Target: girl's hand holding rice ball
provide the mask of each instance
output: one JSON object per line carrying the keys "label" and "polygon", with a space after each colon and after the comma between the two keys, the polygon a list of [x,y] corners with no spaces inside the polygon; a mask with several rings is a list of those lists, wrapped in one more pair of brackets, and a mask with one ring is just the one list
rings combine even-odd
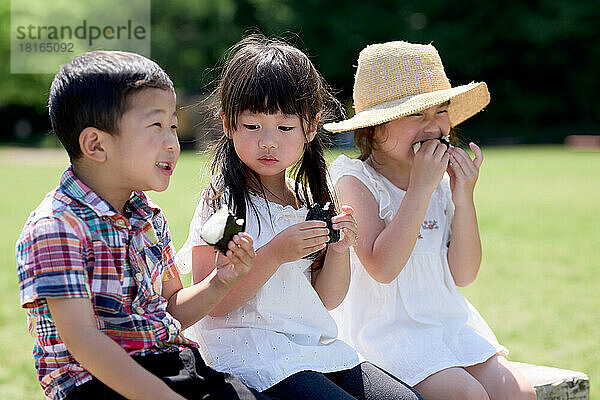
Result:
{"label": "girl's hand holding rice ball", "polygon": [[280,265],[284,263],[295,261],[310,255],[325,248],[329,239],[329,230],[325,221],[318,220],[306,221],[292,225],[283,230],[265,245],[271,247],[269,253],[276,257],[276,263]]}
{"label": "girl's hand holding rice ball", "polygon": [[244,219],[237,219],[223,206],[210,218],[206,222],[203,226],[200,235],[204,241],[217,249],[215,257],[216,272],[218,280],[222,283],[228,286],[232,286],[240,280],[249,272],[253,265],[256,256],[253,246],[253,238],[247,233],[243,231],[244,223]]}
{"label": "girl's hand holding rice ball", "polygon": [[[343,252],[353,245],[357,237],[357,227],[353,215],[354,210],[348,206],[342,206],[342,213],[337,215],[330,213],[326,204],[325,209],[318,207],[311,208],[311,213],[307,215],[307,221],[292,225],[282,231],[266,245],[272,247],[271,253],[278,256],[277,263],[282,264],[304,258],[328,247],[337,252]],[[339,232],[344,232],[341,240]]]}
{"label": "girl's hand holding rice ball", "polygon": [[329,202],[322,207],[318,204],[313,204],[308,213],[306,219],[309,220],[318,220],[326,222],[329,233],[329,242],[326,244],[333,250],[339,252],[344,251],[354,244],[358,236],[357,224],[353,216],[354,211],[352,207],[345,205],[341,207],[342,213],[335,215],[335,207],[334,209]]}
{"label": "girl's hand holding rice ball", "polygon": [[329,248],[334,251],[339,252],[345,251],[355,244],[358,234],[358,228],[353,215],[355,210],[350,206],[344,204],[341,208],[341,213],[336,215],[331,218],[332,228],[337,231],[343,233],[340,240],[334,243],[329,243]]}

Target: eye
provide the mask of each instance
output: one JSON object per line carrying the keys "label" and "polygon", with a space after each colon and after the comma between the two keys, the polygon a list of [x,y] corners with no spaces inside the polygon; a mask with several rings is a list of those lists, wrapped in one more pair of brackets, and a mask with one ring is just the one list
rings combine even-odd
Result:
{"label": "eye", "polygon": [[414,113],[407,116],[412,117],[420,117],[424,115],[421,113]]}
{"label": "eye", "polygon": [[294,129],[294,126],[278,126],[278,129],[283,131],[286,132],[290,131]]}
{"label": "eye", "polygon": [[162,124],[160,122],[156,122],[154,123],[150,126],[155,126],[161,128],[162,128]]}
{"label": "eye", "polygon": [[449,111],[446,109],[442,110],[440,110],[436,113],[439,114],[447,113]]}
{"label": "eye", "polygon": [[172,125],[171,128],[172,129],[176,130],[177,128],[178,130],[178,126],[176,125]]}
{"label": "eye", "polygon": [[255,130],[259,129],[259,125],[251,124],[243,124],[244,127],[249,130]]}

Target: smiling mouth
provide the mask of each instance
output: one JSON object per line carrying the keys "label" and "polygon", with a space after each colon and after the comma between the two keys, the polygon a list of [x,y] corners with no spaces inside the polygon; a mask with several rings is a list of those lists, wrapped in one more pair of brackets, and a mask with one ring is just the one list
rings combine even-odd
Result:
{"label": "smiling mouth", "polygon": [[158,167],[166,171],[172,171],[173,169],[173,167],[171,163],[167,162],[158,162],[154,164]]}

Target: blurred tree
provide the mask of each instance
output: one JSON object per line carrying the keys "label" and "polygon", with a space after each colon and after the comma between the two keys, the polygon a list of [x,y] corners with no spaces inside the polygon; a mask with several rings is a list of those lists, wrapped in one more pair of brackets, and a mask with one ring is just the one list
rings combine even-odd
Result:
{"label": "blurred tree", "polygon": [[39,112],[44,112],[46,101],[43,96],[48,93],[49,87],[53,77],[49,75],[11,74],[10,69],[10,0],[0,0],[0,59],[3,60],[0,66],[0,107],[8,104],[35,108]]}
{"label": "blurred tree", "polygon": [[[282,36],[309,54],[327,81],[339,91],[338,97],[347,104],[351,104],[353,77],[359,51],[367,44],[395,40],[434,44],[440,53],[448,75],[454,85],[483,80],[488,83],[493,101],[483,115],[465,122],[463,130],[467,136],[489,142],[508,140],[527,142],[558,142],[571,133],[597,133],[600,129],[600,110],[596,105],[596,93],[600,85],[600,47],[597,43],[600,14],[600,2],[581,0],[535,0],[498,2],[430,0],[424,1],[373,0],[369,2],[350,0],[342,2],[331,0],[171,0],[152,3],[152,58],[161,64],[172,77],[182,98],[207,92],[216,76],[216,67],[229,47],[250,31],[259,30],[268,35]],[[25,105],[43,113],[51,75],[11,75],[9,68],[9,0],[0,0],[0,57],[5,60],[0,67],[0,108],[9,105]],[[8,133],[3,129],[0,135],[5,138]]]}

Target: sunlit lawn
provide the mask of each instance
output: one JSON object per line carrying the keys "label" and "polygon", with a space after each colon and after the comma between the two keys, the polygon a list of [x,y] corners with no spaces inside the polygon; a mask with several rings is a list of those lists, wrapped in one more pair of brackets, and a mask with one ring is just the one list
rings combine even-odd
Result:
{"label": "sunlit lawn", "polygon": [[[600,153],[574,153],[562,147],[513,147],[483,149],[486,157],[476,192],[477,205],[484,250],[484,259],[477,281],[462,291],[485,317],[499,338],[511,351],[511,359],[583,371],[590,376],[593,388],[600,378],[600,220],[598,213],[600,202]],[[14,244],[29,213],[41,200],[44,194],[56,185],[67,159],[54,151],[28,151],[0,148],[0,180],[2,191],[0,198],[0,225],[4,227],[0,234],[0,361],[0,399],[38,399],[43,397],[36,378],[31,352],[32,340],[27,333],[24,311],[20,310],[14,255]],[[198,193],[206,184],[206,158],[192,153],[185,153],[177,166],[170,188],[166,192],[150,194],[162,207],[168,217],[176,246],[181,246],[185,240]]]}

